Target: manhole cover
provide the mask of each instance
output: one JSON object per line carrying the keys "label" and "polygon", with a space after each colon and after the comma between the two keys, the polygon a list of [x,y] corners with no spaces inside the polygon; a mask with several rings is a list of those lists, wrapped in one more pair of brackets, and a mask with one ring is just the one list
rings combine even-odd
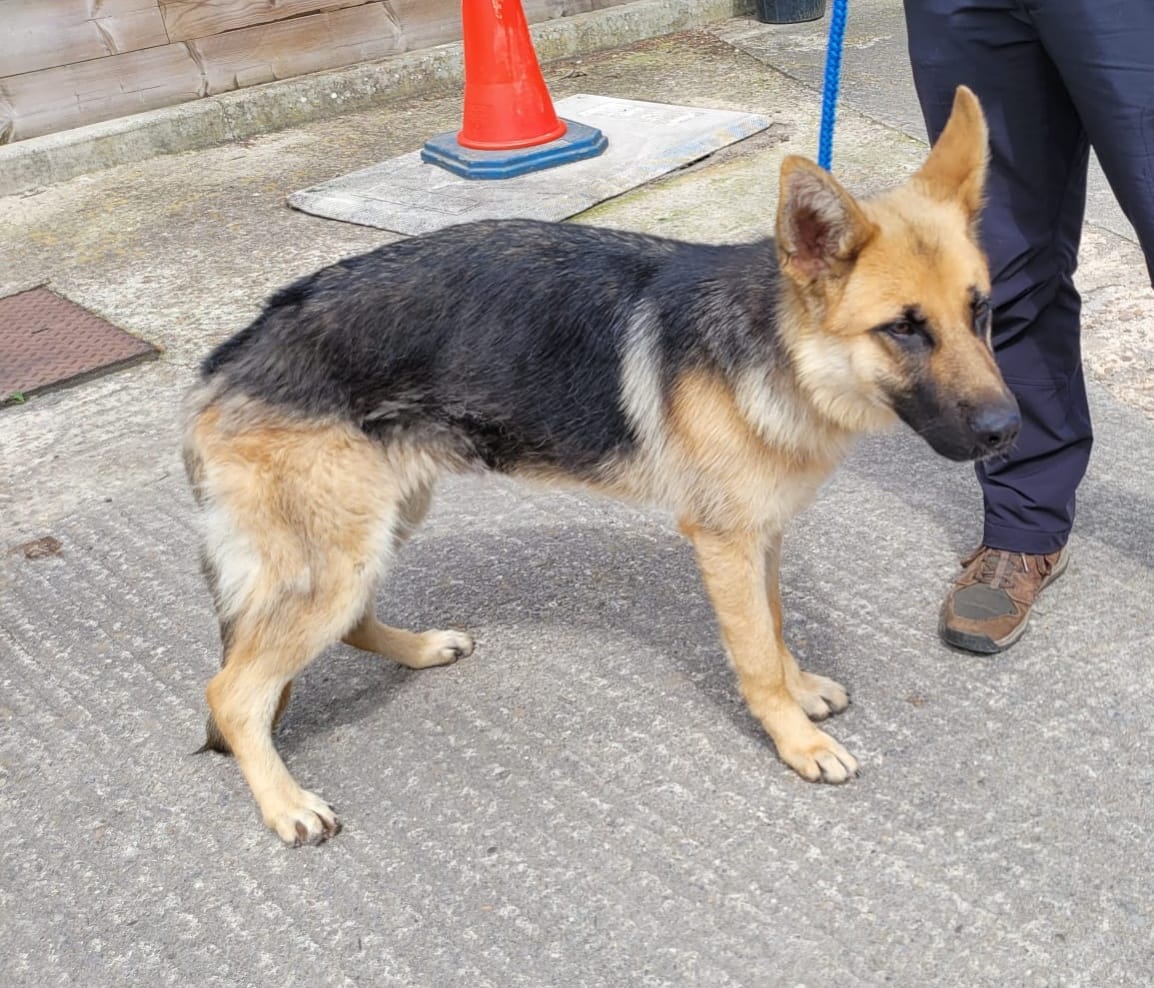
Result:
{"label": "manhole cover", "polygon": [[66,383],[72,383],[155,356],[157,352],[152,345],[121,330],[80,306],[44,288],[38,288],[0,299],[0,405],[16,396],[27,395]]}

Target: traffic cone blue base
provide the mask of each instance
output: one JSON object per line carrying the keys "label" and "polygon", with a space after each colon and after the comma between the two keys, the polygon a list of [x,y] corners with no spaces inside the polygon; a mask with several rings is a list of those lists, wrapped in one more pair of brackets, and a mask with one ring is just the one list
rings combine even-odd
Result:
{"label": "traffic cone blue base", "polygon": [[488,151],[464,147],[458,142],[456,131],[439,134],[428,140],[421,151],[421,159],[467,179],[504,179],[600,155],[607,147],[607,139],[600,130],[580,123],[562,118],[567,127],[563,136],[551,142],[521,149]]}

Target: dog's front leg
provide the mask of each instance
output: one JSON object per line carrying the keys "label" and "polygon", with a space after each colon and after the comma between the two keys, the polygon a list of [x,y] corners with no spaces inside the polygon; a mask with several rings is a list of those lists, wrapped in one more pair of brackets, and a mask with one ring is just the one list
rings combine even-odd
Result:
{"label": "dog's front leg", "polygon": [[767,560],[773,540],[762,533],[747,531],[720,531],[685,523],[681,526],[694,545],[703,578],[714,607],[727,651],[738,676],[740,687],[750,709],[771,736],[782,760],[809,781],[844,782],[857,772],[857,762],[838,742],[814,726],[790,689],[789,674],[796,666],[783,641],[779,607],[772,608],[766,590],[768,583]]}
{"label": "dog's front leg", "polygon": [[767,597],[780,650],[784,657],[786,681],[790,692],[812,720],[820,720],[845,710],[849,702],[846,690],[835,680],[801,670],[791,651],[785,643],[783,633],[784,628],[780,592],[780,568],[782,537],[779,531],[768,537],[765,580]]}

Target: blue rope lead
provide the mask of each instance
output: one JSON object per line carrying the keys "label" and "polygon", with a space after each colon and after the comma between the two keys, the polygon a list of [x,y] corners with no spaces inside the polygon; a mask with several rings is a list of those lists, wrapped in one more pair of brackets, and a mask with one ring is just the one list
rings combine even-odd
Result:
{"label": "blue rope lead", "polygon": [[838,93],[839,89],[842,52],[847,13],[848,0],[833,0],[833,5],[827,42],[818,161],[822,168],[830,170],[832,162],[832,150]]}

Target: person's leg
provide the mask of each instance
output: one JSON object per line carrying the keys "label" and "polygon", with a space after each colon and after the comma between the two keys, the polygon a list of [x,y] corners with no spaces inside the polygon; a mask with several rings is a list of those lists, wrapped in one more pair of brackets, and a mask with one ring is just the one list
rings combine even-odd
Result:
{"label": "person's leg", "polygon": [[1073,104],[1021,0],[905,0],[911,64],[931,140],[943,128],[957,84],[970,85],[982,102],[990,128],[991,157],[981,231],[993,278],[994,340],[999,366],[1022,407],[1023,429],[1010,455],[977,467],[986,509],[982,544],[1000,552],[976,555],[945,604],[942,632],[948,642],[977,650],[998,651],[1021,635],[1035,594],[1063,567],[1059,556],[1073,524],[1075,492],[1087,466],[1092,438],[1080,356],[1080,300],[1073,284],[1084,206],[1088,142]]}
{"label": "person's leg", "polygon": [[1089,461],[1091,431],[1080,357],[1080,300],[1072,282],[1083,216],[1088,145],[1077,112],[1035,28],[1017,0],[906,0],[911,62],[931,140],[945,124],[955,87],[963,83],[975,90],[987,114],[991,140],[991,159],[981,231],[994,283],[994,336],[999,364],[1023,411],[1023,430],[1010,456],[978,466],[985,502],[984,545],[1031,554],[1053,553],[1064,545],[1073,522],[1075,492]]}
{"label": "person's leg", "polygon": [[1135,229],[1145,255],[1148,271],[1154,284],[1154,4],[1119,0],[1040,0],[1033,14],[1038,33],[1074,104],[1119,204]]}

